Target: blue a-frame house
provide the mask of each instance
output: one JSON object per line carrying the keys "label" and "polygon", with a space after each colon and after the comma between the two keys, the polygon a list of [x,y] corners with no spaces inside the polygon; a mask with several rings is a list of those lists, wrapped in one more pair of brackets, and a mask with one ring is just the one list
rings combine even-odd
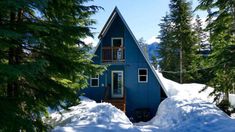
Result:
{"label": "blue a-frame house", "polygon": [[104,65],[109,65],[106,71],[102,75],[98,76],[91,77],[89,81],[90,83],[89,87],[83,90],[83,92],[86,96],[99,102],[109,102],[124,111],[125,111],[127,116],[135,118],[144,111],[146,115],[150,118],[154,116],[160,103],[166,96],[165,92],[164,87],[161,82],[154,69],[149,62],[139,45],[136,39],[125,21],[122,16],[117,7],[116,7],[109,18],[99,35],[100,40],[96,49],[94,53],[96,55],[93,59],[94,63]]}

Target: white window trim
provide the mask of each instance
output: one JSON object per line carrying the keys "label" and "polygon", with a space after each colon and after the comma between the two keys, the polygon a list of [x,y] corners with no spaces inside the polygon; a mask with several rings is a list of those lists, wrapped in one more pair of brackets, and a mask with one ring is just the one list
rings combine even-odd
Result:
{"label": "white window trim", "polygon": [[[146,68],[138,68],[138,83],[148,83],[148,69]],[[146,75],[139,75],[139,70],[146,70]],[[146,76],[146,81],[140,81],[140,76]]]}
{"label": "white window trim", "polygon": [[113,40],[116,39],[121,39],[121,45],[123,48],[123,37],[112,37],[111,40],[112,48],[113,46]]}
{"label": "white window trim", "polygon": [[[112,37],[111,40],[111,46],[114,47],[113,44],[113,40],[118,39],[122,40],[121,41],[121,46],[119,47],[124,47],[123,38],[124,37]],[[121,55],[122,53],[121,58],[121,60],[124,56],[124,52],[125,51],[121,50]],[[113,58],[113,53],[114,53],[112,48],[112,60]],[[118,58],[117,60],[119,60]],[[118,56],[118,55],[117,54],[117,56]]]}
{"label": "white window trim", "polygon": [[[123,71],[119,70],[115,70],[111,72],[111,79],[112,77],[111,84],[111,94],[113,98],[119,97],[123,97],[124,93],[124,79],[123,81],[124,77]],[[118,72],[122,74],[122,85],[121,83],[122,87],[122,90],[121,93],[122,91],[121,95],[114,95],[113,92],[113,73],[118,73]]]}
{"label": "white window trim", "polygon": [[[90,87],[99,87],[99,74],[98,77],[90,77]],[[93,79],[97,79],[98,80],[98,84],[94,86],[93,84],[92,86],[92,81]]]}

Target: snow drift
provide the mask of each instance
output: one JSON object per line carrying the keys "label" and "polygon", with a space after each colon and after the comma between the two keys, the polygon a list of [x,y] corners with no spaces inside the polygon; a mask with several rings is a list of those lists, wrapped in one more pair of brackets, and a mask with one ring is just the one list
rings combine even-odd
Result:
{"label": "snow drift", "polygon": [[57,126],[51,131],[61,132],[65,132],[86,131],[94,132],[109,131],[125,131],[134,130],[133,125],[122,111],[120,110],[108,103],[96,103],[96,102],[85,97],[80,97],[81,99],[81,104],[70,108],[70,111],[62,111],[62,115],[56,112],[56,113],[51,114],[51,119],[46,122],[55,126]]}
{"label": "snow drift", "polygon": [[178,132],[186,132],[190,131],[201,132],[201,131],[206,132],[214,131],[219,132],[225,132],[223,131],[230,132],[235,131],[235,120],[233,120],[218,108],[212,103],[213,98],[208,95],[214,90],[210,87],[204,91],[200,92],[206,85],[201,84],[180,84],[164,78],[161,74],[156,71],[163,84],[165,87],[169,97],[163,101],[160,105],[157,113],[155,117],[150,121],[146,123],[141,123],[137,124],[142,131],[153,131],[151,130]]}
{"label": "snow drift", "polygon": [[223,131],[230,132],[235,131],[235,120],[230,119],[230,117],[220,110],[213,104],[209,102],[194,98],[194,99],[183,98],[178,96],[168,98],[162,102],[159,108],[156,116],[151,120],[152,121],[147,122],[156,128],[160,129],[158,130],[176,132],[180,131],[181,132],[196,131],[200,132],[201,131],[206,132],[204,131],[210,132],[208,131],[225,132]]}
{"label": "snow drift", "polygon": [[207,86],[203,84],[194,83],[186,84],[180,84],[171,80],[164,78],[162,74],[157,70],[156,69],[156,73],[160,79],[165,88],[165,92],[167,93],[168,97],[177,96],[183,97],[186,98],[198,98],[206,101],[213,102],[213,97],[209,96],[210,93],[213,92],[213,88],[209,87],[203,91],[201,90],[203,89]]}
{"label": "snow drift", "polygon": [[206,86],[201,84],[180,84],[164,78],[161,74],[156,71],[164,86],[167,93],[169,97],[162,102],[159,107],[155,117],[151,120],[147,122],[143,122],[135,124],[131,123],[124,113],[115,107],[108,103],[96,103],[96,102],[84,97],[81,97],[81,104],[70,108],[72,111],[62,111],[62,115],[55,113],[51,114],[51,119],[47,120],[46,122],[56,127],[51,131],[58,132],[73,132],[77,131],[82,132],[87,132],[120,131],[129,131],[133,132],[146,131],[174,132],[202,132],[200,131],[207,132],[215,131],[218,132],[235,132],[235,121],[229,117],[219,109],[212,103],[212,97],[208,98],[209,93],[213,91],[212,87],[206,90],[207,91],[199,92]]}

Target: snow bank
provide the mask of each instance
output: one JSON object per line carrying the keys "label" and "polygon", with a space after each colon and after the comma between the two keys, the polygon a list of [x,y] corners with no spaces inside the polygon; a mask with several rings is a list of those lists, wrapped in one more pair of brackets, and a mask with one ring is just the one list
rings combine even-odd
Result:
{"label": "snow bank", "polygon": [[235,107],[235,94],[229,94],[229,100],[232,106]]}
{"label": "snow bank", "polygon": [[176,96],[165,99],[160,105],[156,116],[150,121],[148,123],[163,131],[169,131],[174,132],[172,131],[178,132],[178,131],[182,132],[195,131],[201,132],[199,131],[208,132],[212,131],[221,132],[230,132],[235,131],[235,120],[233,120],[223,112],[220,110],[213,104],[209,102],[200,99],[194,98],[187,98]]}
{"label": "snow bank", "polygon": [[229,117],[219,109],[211,102],[213,98],[208,98],[209,93],[213,91],[212,87],[202,92],[198,92],[206,86],[202,84],[180,84],[164,78],[161,74],[156,71],[162,82],[169,97],[162,102],[159,107],[156,115],[153,119],[148,122],[144,122],[138,123],[133,125],[126,116],[123,112],[108,103],[98,103],[85,97],[81,97],[81,104],[70,108],[72,111],[61,111],[63,116],[58,113],[51,114],[51,119],[47,120],[46,122],[56,127],[51,131],[56,132],[73,132],[77,131],[82,132],[92,132],[115,131],[117,132],[121,131],[140,132],[140,131],[149,132],[155,131],[164,132],[208,132],[214,131],[219,132],[235,132],[235,121]]}
{"label": "snow bank", "polygon": [[85,97],[81,97],[81,104],[70,108],[72,110],[68,111],[62,111],[62,115],[58,113],[55,113],[51,114],[51,119],[46,121],[48,123],[54,125],[52,126],[57,126],[51,131],[60,132],[71,132],[84,131],[88,132],[115,131],[133,131],[138,128],[134,128],[133,125],[122,111],[116,108],[110,104],[108,103],[96,103],[96,102]]}
{"label": "snow bank", "polygon": [[167,93],[170,97],[164,100],[160,105],[157,113],[155,117],[150,121],[146,123],[141,123],[137,124],[142,131],[150,131],[157,130],[155,131],[186,132],[191,131],[198,132],[202,132],[200,131],[207,132],[213,131],[220,132],[235,132],[235,120],[232,119],[223,112],[212,103],[213,98],[207,97],[214,89],[210,88],[202,92],[198,92],[206,86],[201,84],[180,84],[164,78],[160,73],[157,73],[164,85]]}
{"label": "snow bank", "polygon": [[187,98],[199,98],[203,100],[210,101],[208,102],[213,102],[213,97],[208,95],[211,94],[209,93],[213,92],[213,88],[209,87],[203,91],[200,91],[206,87],[206,85],[204,84],[193,83],[187,84],[180,84],[171,80],[164,78],[162,74],[157,70],[156,71],[156,72],[163,84],[167,93],[168,97],[177,96],[179,96]]}

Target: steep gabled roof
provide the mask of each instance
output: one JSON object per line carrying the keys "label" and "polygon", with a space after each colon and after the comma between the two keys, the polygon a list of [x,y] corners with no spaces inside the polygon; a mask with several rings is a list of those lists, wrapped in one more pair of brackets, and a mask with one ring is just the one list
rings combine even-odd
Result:
{"label": "steep gabled roof", "polygon": [[99,39],[103,37],[103,35],[104,37],[108,29],[111,25],[115,17],[117,12],[119,12],[117,7],[115,7],[115,8],[108,19],[100,33],[98,37]]}
{"label": "steep gabled roof", "polygon": [[[152,65],[150,63],[143,51],[140,47],[140,46],[137,40],[127,24],[117,7],[115,7],[115,8],[111,14],[103,28],[100,33],[98,37],[101,40],[105,35],[112,24],[114,20],[114,19],[116,16],[117,15],[119,16],[129,32],[134,40],[137,46],[141,52],[149,66],[152,71],[157,79],[159,83],[163,89],[167,96],[168,96],[168,94],[162,82],[156,72]],[[100,40],[96,48],[94,53],[95,53],[100,44]]]}

